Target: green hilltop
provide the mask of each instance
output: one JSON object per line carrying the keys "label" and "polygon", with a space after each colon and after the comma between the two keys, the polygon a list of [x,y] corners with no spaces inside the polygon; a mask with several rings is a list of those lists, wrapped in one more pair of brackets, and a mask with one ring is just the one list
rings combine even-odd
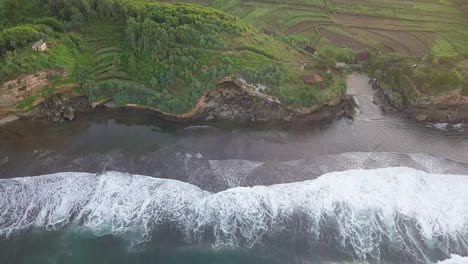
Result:
{"label": "green hilltop", "polygon": [[[49,90],[64,83],[75,83],[79,85],[77,91],[86,94],[94,101],[111,96],[119,106],[130,103],[154,107],[172,113],[180,113],[190,110],[204,93],[228,76],[243,78],[250,82],[262,84],[269,88],[269,93],[277,96],[285,103],[297,106],[311,106],[323,103],[344,93],[345,89],[344,79],[341,74],[332,74],[327,70],[338,61],[351,61],[354,55],[350,50],[331,47],[325,50],[322,55],[313,57],[282,39],[264,34],[243,20],[214,8],[187,4],[174,4],[149,1],[121,0],[42,1],[2,0],[0,31],[0,53],[2,63],[0,67],[0,81],[15,79],[21,75],[52,68],[65,69],[71,73],[71,77],[65,80],[59,78]],[[323,85],[305,85],[301,77],[306,74],[320,74],[324,78]],[[42,37],[50,46],[47,52],[32,52],[30,45]],[[309,62],[305,68],[303,62]]]}
{"label": "green hilltop", "polygon": [[[226,77],[240,77],[250,82],[265,85],[269,93],[278,97],[285,104],[300,107],[310,107],[325,103],[331,99],[342,96],[345,92],[344,73],[332,70],[337,62],[354,63],[356,53],[371,53],[373,58],[364,68],[371,76],[380,78],[390,88],[402,93],[411,100],[419,94],[440,95],[450,92],[468,95],[468,25],[466,0],[413,1],[393,0],[371,1],[367,0],[194,0],[161,2],[145,0],[29,0],[0,0],[0,83],[47,69],[66,69],[71,75],[67,78],[56,78],[45,91],[28,98],[26,106],[40,97],[45,97],[62,84],[76,84],[78,92],[85,94],[93,101],[111,97],[119,106],[130,103],[158,108],[166,112],[179,113],[189,111],[203,94]],[[42,38],[50,47],[47,52],[40,53],[31,51],[31,44]],[[304,83],[303,76],[321,75],[324,83],[308,85]],[[303,50],[306,45],[320,51],[315,56]]]}

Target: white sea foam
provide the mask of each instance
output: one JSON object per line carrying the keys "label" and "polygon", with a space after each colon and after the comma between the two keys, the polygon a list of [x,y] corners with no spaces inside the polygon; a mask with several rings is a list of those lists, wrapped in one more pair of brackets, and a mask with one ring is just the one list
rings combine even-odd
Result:
{"label": "white sea foam", "polygon": [[213,172],[217,177],[221,181],[225,184],[224,185],[230,188],[236,187],[241,185],[248,175],[255,169],[263,164],[263,162],[257,162],[245,160],[232,159],[230,160],[209,160],[209,163]]}
{"label": "white sea foam", "polygon": [[431,174],[407,168],[387,168],[374,170],[353,170],[326,174],[315,180],[269,186],[239,187],[216,193],[209,193],[193,185],[177,181],[111,172],[100,175],[81,173],[64,173],[35,177],[0,180],[0,236],[9,236],[32,227],[44,227],[48,229],[57,229],[66,226],[93,232],[97,235],[111,234],[134,240],[146,240],[160,226],[169,224],[177,228],[188,241],[196,241],[210,237],[215,246],[255,246],[267,238],[276,238],[283,236],[287,239],[297,236],[307,239],[309,244],[320,243],[325,239],[359,259],[380,259],[384,246],[402,252],[423,262],[429,263],[433,260],[427,250],[435,249],[447,255],[454,253],[468,256],[468,176]]}
{"label": "white sea foam", "polygon": [[438,262],[438,264],[468,264],[468,257],[462,257],[458,255],[454,254],[452,254],[450,258],[446,260]]}

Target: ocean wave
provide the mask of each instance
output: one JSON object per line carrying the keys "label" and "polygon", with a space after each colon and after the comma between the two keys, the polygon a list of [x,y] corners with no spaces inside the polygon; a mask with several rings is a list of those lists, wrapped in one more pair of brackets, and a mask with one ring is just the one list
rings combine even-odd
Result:
{"label": "ocean wave", "polygon": [[238,187],[215,193],[205,191],[189,183],[114,172],[107,172],[99,175],[84,173],[61,173],[49,175],[0,180],[0,236],[10,237],[33,228],[52,230],[70,228],[74,230],[90,232],[97,236],[112,235],[139,242],[150,241],[158,229],[169,226],[183,237],[187,243],[210,242],[215,247],[259,246],[270,243],[286,245],[299,242],[307,246],[308,250],[321,252],[325,248],[333,248],[354,259],[367,260],[393,259],[432,263],[455,254],[468,256],[468,175],[431,174],[408,168],[386,168],[373,170],[352,170],[326,174],[314,180],[268,186]]}
{"label": "ocean wave", "polygon": [[450,258],[443,261],[439,261],[438,264],[468,264],[468,257],[462,257],[458,255],[454,254],[452,254]]}

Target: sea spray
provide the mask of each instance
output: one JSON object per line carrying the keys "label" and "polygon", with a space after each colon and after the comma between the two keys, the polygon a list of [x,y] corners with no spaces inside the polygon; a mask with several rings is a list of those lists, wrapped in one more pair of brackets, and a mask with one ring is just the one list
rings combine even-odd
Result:
{"label": "sea spray", "polygon": [[215,247],[253,247],[277,241],[281,243],[302,243],[308,246],[308,250],[320,252],[324,247],[331,247],[354,259],[369,260],[393,259],[429,263],[448,257],[451,253],[468,256],[468,176],[432,174],[406,168],[387,168],[374,170],[353,170],[326,174],[315,180],[269,186],[239,187],[216,193],[210,193],[190,184],[177,181],[115,172],[108,172],[98,175],[83,173],[62,173],[42,176],[0,180],[0,236],[9,237],[32,228],[43,228],[47,230],[66,228],[91,232],[98,236],[112,235],[139,242],[149,241],[159,228],[170,226],[179,232],[188,243],[209,242]]}

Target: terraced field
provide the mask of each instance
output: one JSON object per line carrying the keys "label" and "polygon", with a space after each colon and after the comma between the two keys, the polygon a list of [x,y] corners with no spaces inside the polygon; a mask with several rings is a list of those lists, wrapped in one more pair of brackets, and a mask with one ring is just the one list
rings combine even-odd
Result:
{"label": "terraced field", "polygon": [[111,23],[101,23],[99,27],[93,25],[82,27],[80,34],[81,34],[94,50],[95,66],[94,72],[95,72],[97,82],[111,80],[132,81],[132,80],[122,67],[122,49],[119,45],[121,36],[115,32],[122,32],[122,29],[118,28],[118,25],[114,25]]}
{"label": "terraced field", "polygon": [[351,48],[357,50],[370,49],[382,52],[395,51],[402,55],[412,57],[421,57],[429,53],[437,40],[449,43],[450,47],[445,47],[462,54],[468,54],[468,34],[462,34],[468,26],[466,16],[454,2],[447,0],[416,0],[412,1],[398,0],[292,0],[285,1],[272,0],[209,0],[202,3],[237,15],[261,29],[270,32],[282,33],[286,35],[302,35],[310,39],[312,44],[330,42],[334,45]]}

